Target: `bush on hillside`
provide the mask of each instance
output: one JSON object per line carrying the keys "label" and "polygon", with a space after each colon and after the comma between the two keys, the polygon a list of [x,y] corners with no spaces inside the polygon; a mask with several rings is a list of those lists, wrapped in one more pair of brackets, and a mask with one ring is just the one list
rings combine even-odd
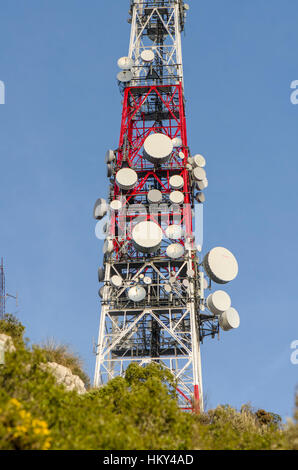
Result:
{"label": "bush on hillside", "polygon": [[[255,412],[247,405],[238,411],[226,405],[199,415],[189,414],[181,411],[178,406],[173,378],[170,372],[159,364],[152,363],[142,367],[134,363],[129,366],[124,377],[116,377],[103,387],[91,390],[82,396],[75,392],[67,392],[62,385],[57,385],[52,374],[40,365],[49,360],[46,351],[39,347],[29,348],[22,344],[13,352],[7,352],[5,365],[0,367],[0,449],[20,449],[97,450],[189,450],[196,449],[209,450],[238,449],[242,450],[259,449],[298,449],[298,397],[295,421],[285,429],[281,427],[279,418],[262,410]],[[57,354],[55,361],[60,362]]]}
{"label": "bush on hillside", "polygon": [[64,366],[70,369],[73,374],[79,376],[84,383],[87,388],[90,386],[90,380],[88,376],[84,371],[83,362],[78,355],[73,352],[68,346],[61,344],[56,343],[54,340],[47,340],[39,346],[35,346],[35,348],[40,350],[44,355],[47,362],[54,362]]}
{"label": "bush on hillside", "polygon": [[24,334],[25,328],[17,318],[12,314],[10,314],[6,313],[0,321],[0,333],[6,334],[6,335],[10,336],[15,344],[15,346],[24,344],[24,340],[23,336]]}

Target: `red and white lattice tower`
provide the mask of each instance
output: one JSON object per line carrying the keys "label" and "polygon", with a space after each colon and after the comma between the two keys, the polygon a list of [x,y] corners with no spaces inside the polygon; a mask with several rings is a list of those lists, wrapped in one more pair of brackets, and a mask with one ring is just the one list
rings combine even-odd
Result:
{"label": "red and white lattice tower", "polygon": [[[162,364],[171,371],[177,380],[181,408],[203,410],[203,395],[200,344],[205,336],[216,336],[220,326],[225,330],[237,327],[239,323],[238,313],[231,306],[229,295],[222,291],[210,294],[206,303],[204,290],[211,287],[211,280],[223,284],[236,277],[238,268],[236,260],[228,250],[218,247],[208,252],[202,264],[198,254],[201,229],[200,223],[194,230],[195,213],[205,200],[202,192],[208,185],[205,170],[205,159],[200,155],[191,155],[187,139],[181,42],[188,6],[181,0],[132,0],[130,10],[131,36],[128,56],[119,59],[118,83],[123,97],[123,106],[119,144],[117,149],[108,151],[106,155],[107,173],[111,183],[108,202],[102,198],[97,200],[94,209],[94,216],[102,226],[105,219],[104,267],[99,269],[101,313],[96,359],[94,385],[99,386],[118,375],[123,375],[129,363],[134,361],[142,365],[152,361]],[[206,282],[203,267],[210,280]]]}

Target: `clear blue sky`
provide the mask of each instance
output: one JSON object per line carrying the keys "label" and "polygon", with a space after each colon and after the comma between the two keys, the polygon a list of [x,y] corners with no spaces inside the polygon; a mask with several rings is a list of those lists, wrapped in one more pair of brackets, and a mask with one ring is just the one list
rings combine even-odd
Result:
{"label": "clear blue sky", "polygon": [[[204,382],[210,408],[222,402],[238,407],[245,402],[288,416],[292,414],[298,367],[290,363],[290,343],[298,338],[297,251],[298,107],[290,103],[290,83],[298,78],[298,2],[294,0],[192,0],[183,44],[189,141],[193,153],[201,153],[206,157],[209,183],[206,193],[204,251],[218,245],[227,247],[236,254],[240,267],[239,277],[227,288],[241,316],[240,330],[221,334],[221,340],[206,341],[202,349]],[[4,0],[1,4],[0,27],[0,79],[6,84],[6,105],[0,105],[0,221],[0,253],[5,259],[8,292],[20,294],[19,317],[27,328],[27,335],[35,343],[50,337],[69,344],[84,358],[89,374],[93,376],[95,359],[92,353],[92,339],[97,337],[99,318],[97,270],[102,261],[102,244],[95,238],[92,211],[95,198],[106,196],[108,181],[105,174],[104,156],[106,149],[117,147],[120,125],[121,99],[116,85],[117,59],[128,52],[129,26],[127,22],[128,0],[101,1],[97,0]],[[14,303],[8,302],[8,310],[15,311]]]}

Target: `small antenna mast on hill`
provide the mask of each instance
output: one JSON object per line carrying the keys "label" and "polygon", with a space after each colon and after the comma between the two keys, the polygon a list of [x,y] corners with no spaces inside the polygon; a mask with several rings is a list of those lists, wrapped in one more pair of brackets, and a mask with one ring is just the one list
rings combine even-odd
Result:
{"label": "small antenna mast on hill", "polygon": [[8,297],[12,298],[16,300],[16,306],[18,306],[18,297],[17,293],[16,296],[10,294],[6,294],[5,278],[4,265],[3,258],[1,258],[0,273],[0,320],[4,318],[6,311],[6,300]]}

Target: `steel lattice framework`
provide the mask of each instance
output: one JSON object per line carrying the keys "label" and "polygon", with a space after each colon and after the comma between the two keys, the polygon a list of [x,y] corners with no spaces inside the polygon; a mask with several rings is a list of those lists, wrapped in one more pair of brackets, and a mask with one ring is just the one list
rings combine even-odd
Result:
{"label": "steel lattice framework", "polygon": [[0,319],[2,319],[4,317],[5,313],[6,295],[5,286],[5,275],[4,271],[3,258],[1,259],[0,272]]}
{"label": "steel lattice framework", "polygon": [[[181,407],[185,409],[203,409],[203,395],[200,344],[205,336],[215,336],[219,331],[218,318],[205,311],[204,291],[206,284],[195,244],[194,230],[195,184],[189,162],[191,157],[187,139],[181,44],[181,38],[188,6],[181,0],[132,0],[130,7],[131,36],[128,57],[132,62],[130,80],[118,82],[123,97],[123,106],[119,144],[108,166],[108,174],[111,183],[109,201],[120,200],[121,210],[110,210],[108,221],[105,228],[107,238],[105,245],[111,248],[104,250],[104,270],[103,287],[100,291],[102,302],[100,324],[96,353],[95,386],[100,386],[117,375],[123,375],[129,363],[135,361],[141,365],[154,361],[161,363],[172,372],[177,380]],[[137,250],[132,238],[132,230],[140,220],[151,220],[160,226],[165,236],[156,252],[148,254]],[[142,150],[146,139],[153,133],[163,134],[178,142],[166,163],[156,165],[145,158]],[[170,242],[165,233],[171,223],[183,227],[180,238],[175,241],[183,247],[183,256],[173,260],[166,255]],[[137,174],[137,183],[132,189],[124,190],[117,184],[116,175],[123,168],[133,169]],[[183,180],[184,204],[173,204],[170,199],[171,189],[170,178],[179,175]],[[144,300],[133,302],[127,295],[128,288],[143,282],[144,277],[149,279]],[[149,204],[147,195],[152,188],[162,193],[162,204]],[[143,60],[143,51],[153,51],[154,59],[149,63]],[[111,281],[115,276],[122,281],[117,288]]]}

